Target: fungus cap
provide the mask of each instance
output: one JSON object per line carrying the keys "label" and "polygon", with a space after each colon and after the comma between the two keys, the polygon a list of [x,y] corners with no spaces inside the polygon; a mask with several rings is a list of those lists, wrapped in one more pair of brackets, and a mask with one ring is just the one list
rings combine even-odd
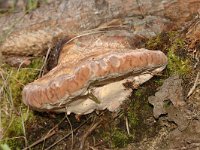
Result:
{"label": "fungus cap", "polygon": [[[160,51],[156,51],[148,50],[143,48],[139,49],[135,49],[131,46],[130,42],[132,37],[111,35],[113,36],[106,35],[102,35],[97,37],[89,37],[89,40],[83,39],[78,39],[70,43],[64,45],[59,58],[58,65],[45,75],[37,80],[25,86],[22,94],[24,103],[34,109],[41,111],[51,110],[52,111],[64,111],[65,106],[66,107],[78,99],[82,99],[83,102],[85,98],[82,98],[88,94],[88,90],[98,88],[106,85],[111,83],[118,82],[124,80],[130,76],[135,77],[145,73],[152,74],[152,75],[163,70],[167,64],[167,57]],[[96,106],[91,105],[91,107],[95,107],[92,110],[96,109],[98,104],[94,105]],[[90,44],[90,39],[94,45]],[[106,106],[102,108],[103,110]]]}

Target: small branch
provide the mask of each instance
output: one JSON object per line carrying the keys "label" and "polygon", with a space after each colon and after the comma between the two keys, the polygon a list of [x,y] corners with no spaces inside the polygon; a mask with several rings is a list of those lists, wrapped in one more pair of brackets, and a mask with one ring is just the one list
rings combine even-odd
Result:
{"label": "small branch", "polygon": [[[25,128],[23,115],[22,112],[23,114],[22,109],[20,106],[20,111],[22,123],[22,127],[25,141],[25,145],[27,148],[28,144],[28,141],[26,135],[26,129]],[[26,113],[26,115],[27,115],[27,114]]]}
{"label": "small branch", "polygon": [[200,53],[197,51],[194,57],[196,61],[195,66],[194,64],[194,68],[195,70],[198,65],[200,61],[199,59],[199,55]]}
{"label": "small branch", "polygon": [[74,136],[73,132],[73,128],[70,120],[69,119],[69,118],[66,113],[66,117],[70,126],[72,135],[72,139],[71,150],[73,150],[74,141],[74,137],[73,134]]}
{"label": "small branch", "polygon": [[65,43],[66,44],[67,44],[73,41],[74,40],[84,36],[86,36],[99,33],[104,33],[106,31],[95,31],[97,32],[93,31],[95,32],[90,32],[78,35],[72,38]]}
{"label": "small branch", "polygon": [[39,77],[42,77],[44,73],[44,71],[42,70],[44,70],[47,63],[48,58],[51,50],[51,48],[49,47],[47,52],[45,58],[44,62],[40,70]]}
{"label": "small branch", "polygon": [[130,135],[130,132],[128,120],[127,116],[125,116],[125,120],[126,128],[128,135]]}
{"label": "small branch", "polygon": [[200,72],[198,72],[195,80],[194,84],[188,93],[187,98],[192,95],[192,94],[196,88],[197,85],[199,84],[198,81],[200,73]]}

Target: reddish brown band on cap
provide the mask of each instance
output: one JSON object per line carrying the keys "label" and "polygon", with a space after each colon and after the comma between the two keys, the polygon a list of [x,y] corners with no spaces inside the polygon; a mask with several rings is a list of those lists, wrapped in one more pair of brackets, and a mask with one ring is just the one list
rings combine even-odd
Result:
{"label": "reddish brown band on cap", "polygon": [[[134,72],[138,72],[138,70],[149,70],[161,67],[167,65],[167,57],[160,51],[152,51],[144,49],[139,49],[133,50],[129,50],[121,52],[111,52],[107,54],[97,57],[93,60],[87,60],[81,63],[79,66],[75,67],[72,76],[71,74],[63,73],[56,77],[49,78],[48,81],[42,80],[31,83],[24,87],[23,92],[23,99],[24,103],[34,108],[38,109],[43,108],[45,104],[52,104],[61,103],[62,100],[70,101],[70,99],[75,97],[85,92],[90,84],[95,81],[103,81],[101,80],[122,76],[128,73],[132,72],[134,77]],[[59,72],[59,66],[52,71]]]}

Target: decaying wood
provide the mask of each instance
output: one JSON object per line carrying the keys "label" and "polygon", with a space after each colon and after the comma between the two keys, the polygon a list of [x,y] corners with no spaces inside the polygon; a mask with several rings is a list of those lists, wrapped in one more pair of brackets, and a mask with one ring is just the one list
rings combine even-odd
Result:
{"label": "decaying wood", "polygon": [[18,13],[5,16],[0,18],[0,35],[7,38],[2,42],[0,48],[3,54],[4,55],[31,55],[36,56],[42,54],[60,38],[64,36],[74,36],[82,32],[101,27],[112,26],[119,26],[126,25],[131,30],[138,33],[142,36],[146,37],[150,37],[167,29],[171,29],[184,24],[194,16],[197,14],[200,7],[200,0],[144,0],[146,1],[138,0],[74,0],[68,0],[64,1],[54,1],[53,3],[38,9],[28,14]]}

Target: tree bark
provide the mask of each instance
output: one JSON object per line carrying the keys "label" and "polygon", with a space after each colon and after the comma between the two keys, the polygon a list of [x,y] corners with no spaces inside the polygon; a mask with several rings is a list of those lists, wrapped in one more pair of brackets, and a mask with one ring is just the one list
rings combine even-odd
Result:
{"label": "tree bark", "polygon": [[0,17],[0,34],[4,39],[0,47],[3,55],[21,55],[32,56],[42,55],[48,48],[53,46],[59,39],[65,37],[65,36],[72,37],[85,33],[95,32],[103,28],[120,27],[120,28],[124,27],[143,37],[148,38],[154,36],[160,32],[179,27],[184,26],[186,22],[190,20],[196,16],[200,7],[200,0],[128,0],[66,0],[62,1],[57,1],[36,10],[28,14],[20,13],[12,14],[9,16]]}

